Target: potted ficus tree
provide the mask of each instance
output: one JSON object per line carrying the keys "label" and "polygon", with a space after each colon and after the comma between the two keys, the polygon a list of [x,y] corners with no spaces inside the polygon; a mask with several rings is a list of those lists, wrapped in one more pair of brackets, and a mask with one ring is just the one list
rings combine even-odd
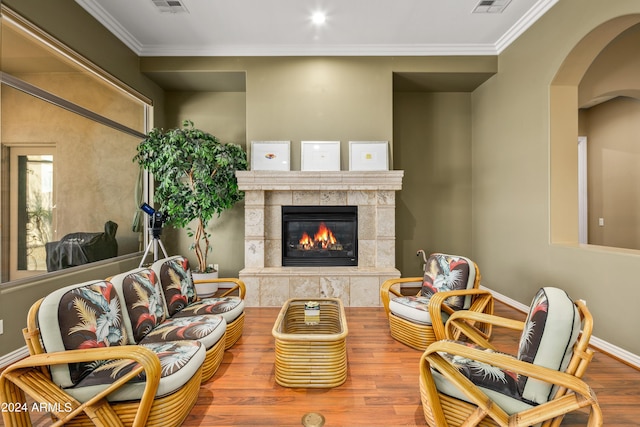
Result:
{"label": "potted ficus tree", "polygon": [[214,267],[206,262],[211,249],[211,234],[207,229],[209,221],[244,198],[244,193],[238,189],[235,171],[247,169],[247,161],[246,152],[238,145],[230,143],[221,143],[217,137],[194,127],[194,123],[189,120],[183,120],[182,127],[165,131],[157,128],[150,131],[137,147],[137,153],[133,160],[146,170],[152,173],[156,183],[154,195],[154,200],[160,210],[168,216],[166,223],[179,228],[186,228],[189,236],[193,238],[191,248],[195,253],[197,265],[193,273],[210,273]]}

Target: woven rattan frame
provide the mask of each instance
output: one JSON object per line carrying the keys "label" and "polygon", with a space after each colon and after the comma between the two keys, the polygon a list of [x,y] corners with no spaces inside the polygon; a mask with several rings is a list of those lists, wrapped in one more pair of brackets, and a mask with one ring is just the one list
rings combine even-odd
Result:
{"label": "woven rattan frame", "polygon": [[272,332],[275,339],[275,377],[278,384],[287,387],[322,388],[329,388],[339,386],[345,382],[347,375],[347,362],[346,339],[348,332],[344,308],[340,299],[336,298],[315,299],[320,305],[320,323],[316,325],[306,325],[304,317],[304,303],[309,300],[297,299],[290,299],[283,306],[274,325]]}
{"label": "woven rattan frame", "polygon": [[[170,395],[157,398],[152,403],[145,426],[155,427],[172,426],[180,426],[183,422],[197,401],[201,380],[201,369],[182,388]],[[95,425],[86,414],[81,414],[67,422],[63,425],[73,427],[92,427],[101,422],[106,426],[133,426],[134,419],[139,409],[139,402],[111,403],[100,411],[101,413]],[[28,413],[15,413],[11,415],[22,415],[22,419],[9,421],[4,420],[4,425],[14,427],[31,426],[31,423],[27,421]],[[47,384],[51,388],[48,393],[61,390],[49,381],[38,378],[38,384],[42,385]],[[39,375],[32,370],[29,374],[21,372],[20,376],[31,375]],[[61,402],[68,402],[69,397],[62,397]],[[17,394],[23,391],[16,389]],[[34,377],[29,381],[35,381]]]}
{"label": "woven rattan frame", "polygon": [[[132,345],[46,353],[42,345],[37,320],[37,313],[43,299],[34,303],[27,316],[27,327],[23,331],[30,356],[7,367],[0,376],[0,402],[26,402],[26,395],[30,396],[34,401],[62,409],[58,412],[51,412],[55,422],[51,425],[114,426],[151,427],[180,426],[196,402],[202,378],[202,367],[198,369],[189,381],[180,389],[169,395],[158,398],[154,397],[160,380],[160,361],[153,352],[142,346]],[[137,360],[140,366],[118,380],[103,392],[82,404],[67,394],[56,384],[50,378],[48,366],[96,360],[117,358]],[[144,394],[139,401],[109,403],[104,397],[120,387],[144,370],[147,378]],[[2,412],[3,419],[5,426],[18,427],[31,425],[28,412]],[[221,338],[219,347],[224,353],[224,342]],[[68,411],[67,403],[71,405],[71,411]]]}
{"label": "woven rattan frame", "polygon": [[226,339],[226,331],[225,336],[221,337],[216,344],[207,350],[205,360],[202,366],[202,384],[210,379],[211,379],[219,367],[222,361],[224,355]]}
{"label": "woven rattan frame", "polygon": [[[428,425],[432,427],[443,427],[465,425],[524,427],[539,424],[544,427],[558,427],[566,413],[585,408],[590,409],[588,426],[594,427],[603,425],[602,414],[595,395],[591,388],[581,379],[593,356],[593,351],[588,347],[593,327],[592,317],[583,301],[576,301],[575,305],[580,313],[583,323],[582,331],[575,345],[571,360],[565,372],[556,371],[519,360],[511,356],[472,348],[460,343],[448,341],[434,342],[423,354],[420,361],[420,392],[424,415]],[[558,387],[554,397],[549,401],[510,416],[444,358],[440,354],[447,353],[476,360],[508,370],[519,375],[523,375],[553,384]],[[491,322],[496,326],[503,326],[513,329],[524,328],[523,322],[477,313],[457,312],[447,324],[447,331],[457,329],[462,331],[471,330],[462,319],[469,315],[476,321]],[[437,370],[454,385],[466,395],[473,404],[456,399],[438,392],[431,373],[432,368]],[[449,328],[451,322],[459,325]]]}
{"label": "woven rattan frame", "polygon": [[[472,301],[469,310],[493,315],[494,303],[490,291],[478,289],[481,278],[477,264],[473,263],[475,270],[475,280],[472,288],[458,291],[443,291],[435,293],[431,298],[429,304],[429,313],[432,321],[431,325],[417,323],[395,315],[389,310],[389,303],[392,298],[403,296],[400,287],[404,284],[413,284],[419,286],[424,278],[418,277],[392,279],[385,281],[381,287],[380,292],[381,301],[389,320],[390,332],[392,337],[398,341],[415,349],[423,351],[433,342],[444,338],[444,322],[442,318],[442,313],[451,314],[455,311],[446,305],[446,299],[452,296],[461,295],[471,295]],[[479,334],[489,339],[493,325],[476,321],[473,326]]]}
{"label": "woven rattan frame", "polygon": [[[233,283],[233,286],[229,288],[224,288],[224,291],[219,292],[214,296],[221,299],[228,296],[237,296],[244,301],[246,294],[246,286],[242,280],[235,278],[216,278],[218,279],[196,280],[195,279],[194,284],[203,283]],[[245,314],[243,313],[231,322],[227,324],[225,350],[231,348],[239,339],[242,336],[244,325]]]}
{"label": "woven rattan frame", "polygon": [[244,326],[245,314],[243,311],[235,320],[227,324],[225,344],[225,350],[230,348],[239,340],[242,335]]}

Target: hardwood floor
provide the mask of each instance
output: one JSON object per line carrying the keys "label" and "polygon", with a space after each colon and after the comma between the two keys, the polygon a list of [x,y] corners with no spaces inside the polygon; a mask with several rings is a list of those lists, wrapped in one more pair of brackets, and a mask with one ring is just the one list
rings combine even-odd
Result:
{"label": "hardwood floor", "polygon": [[[348,327],[348,378],[342,386],[332,389],[290,389],[276,385],[274,377],[274,340],[271,333],[279,308],[247,308],[244,333],[236,345],[226,352],[221,366],[213,378],[201,387],[198,402],[184,423],[184,427],[207,426],[302,426],[302,416],[311,412],[321,413],[326,419],[326,426],[425,426],[419,395],[418,382],[418,363],[421,353],[395,341],[390,337],[387,320],[382,308],[346,308]],[[597,394],[604,413],[604,426],[609,427],[624,427],[640,425],[640,372],[598,351],[585,377]],[[494,334],[494,341],[501,350],[513,352],[518,336],[503,330]],[[586,413],[575,413],[565,417],[562,427],[586,426]],[[496,314],[523,319],[524,315],[502,304],[496,303]],[[43,414],[32,414],[34,426],[47,426],[51,421]]]}
{"label": "hardwood floor", "polygon": [[[185,427],[206,426],[300,426],[303,415],[310,412],[319,412],[325,417],[327,426],[425,426],[419,395],[417,367],[421,353],[395,341],[389,335],[388,324],[382,308],[346,308],[349,331],[348,341],[348,378],[342,386],[325,390],[303,389],[289,389],[276,385],[274,377],[274,343],[271,330],[279,310],[275,308],[247,308],[244,334],[238,343],[226,352],[223,363],[213,379],[201,387],[200,398],[184,424]],[[587,372],[586,379],[596,392],[604,413],[605,427],[640,426],[640,371],[623,364],[604,354],[597,353]],[[515,334],[505,334],[503,330],[495,339],[501,349],[508,350],[513,348],[518,338]],[[577,413],[566,417],[562,426],[585,426],[587,417],[585,413]],[[523,319],[524,315],[498,302],[496,306],[496,314]]]}

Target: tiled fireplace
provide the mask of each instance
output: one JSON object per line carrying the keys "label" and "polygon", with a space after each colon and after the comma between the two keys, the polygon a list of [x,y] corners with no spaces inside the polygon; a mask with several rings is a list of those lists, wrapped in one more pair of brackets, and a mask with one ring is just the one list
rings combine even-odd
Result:
{"label": "tiled fireplace", "polygon": [[[395,267],[395,192],[401,189],[403,171],[341,172],[313,172],[239,171],[237,175],[240,189],[245,191],[245,268],[238,274],[247,286],[246,304],[250,306],[280,306],[289,298],[300,298],[339,297],[345,306],[379,306],[379,287],[385,279],[400,277],[400,273]],[[283,265],[283,245],[290,245],[294,256],[304,249],[303,243],[283,243],[283,206],[287,210],[312,212],[311,218],[321,218],[323,208],[315,213],[313,207],[329,207],[336,211],[355,210],[357,214],[357,265]],[[343,251],[342,255],[350,253],[343,243],[338,243],[331,249]],[[341,224],[332,221],[331,216],[328,221],[318,220],[318,225],[325,222],[340,230]],[[323,253],[328,257],[335,253]],[[291,264],[285,259],[285,264]]]}

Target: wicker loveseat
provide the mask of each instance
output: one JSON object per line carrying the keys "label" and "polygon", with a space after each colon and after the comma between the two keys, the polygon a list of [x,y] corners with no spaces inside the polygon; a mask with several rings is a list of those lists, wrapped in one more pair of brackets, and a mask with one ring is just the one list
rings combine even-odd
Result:
{"label": "wicker loveseat", "polygon": [[[152,268],[139,268],[104,280],[96,280],[73,285],[57,290],[35,303],[28,314],[27,327],[24,331],[30,356],[6,368],[0,376],[0,402],[26,402],[25,393],[35,401],[47,404],[56,425],[179,426],[195,403],[201,382],[210,378],[220,365],[226,344],[226,321],[221,315],[207,314],[170,318],[157,275]],[[3,412],[4,425],[29,425],[29,412]]]}

